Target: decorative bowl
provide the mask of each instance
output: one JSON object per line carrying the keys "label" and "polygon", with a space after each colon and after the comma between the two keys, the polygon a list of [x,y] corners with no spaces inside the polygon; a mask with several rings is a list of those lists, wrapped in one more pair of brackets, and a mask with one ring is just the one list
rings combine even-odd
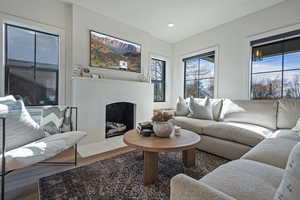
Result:
{"label": "decorative bowl", "polygon": [[155,122],[154,120],[153,125],[153,130],[155,135],[159,137],[163,137],[165,138],[170,137],[171,133],[172,134],[174,127],[173,123],[169,121],[165,122]]}

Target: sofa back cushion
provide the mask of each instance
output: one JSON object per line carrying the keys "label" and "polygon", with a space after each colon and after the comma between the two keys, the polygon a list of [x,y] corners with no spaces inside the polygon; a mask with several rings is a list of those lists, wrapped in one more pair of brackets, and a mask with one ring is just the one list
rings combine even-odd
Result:
{"label": "sofa back cushion", "polygon": [[298,200],[300,196],[300,142],[295,145],[290,154],[289,157],[288,161],[283,177],[279,187],[277,190],[273,199],[276,200]]}
{"label": "sofa back cushion", "polygon": [[[42,138],[45,136],[44,132],[40,129],[38,124],[32,119],[30,115],[26,109],[24,104],[22,100],[13,101],[5,102],[0,103],[0,117],[6,117],[5,137],[6,151],[19,147],[34,141]],[[2,120],[0,123],[0,151],[2,154]]]}
{"label": "sofa back cushion", "polygon": [[276,129],[276,121],[277,105],[277,101],[269,100],[236,100],[224,99],[221,114],[221,119],[224,121],[233,122],[237,122],[253,124],[265,127],[271,129]]}
{"label": "sofa back cushion", "polygon": [[296,124],[298,119],[300,118],[300,100],[286,99],[281,99],[283,100],[279,100],[278,108],[277,127],[278,128],[283,129],[285,128],[290,129],[294,127],[295,127]]}

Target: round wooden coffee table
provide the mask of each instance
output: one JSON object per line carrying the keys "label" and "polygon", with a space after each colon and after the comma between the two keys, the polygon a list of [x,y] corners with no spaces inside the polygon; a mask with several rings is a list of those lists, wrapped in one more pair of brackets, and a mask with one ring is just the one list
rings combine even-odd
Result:
{"label": "round wooden coffee table", "polygon": [[195,149],[200,140],[201,139],[199,135],[190,131],[185,130],[181,130],[181,136],[173,136],[169,138],[162,138],[154,136],[146,137],[140,135],[137,130],[133,129],[124,134],[123,141],[129,146],[138,149],[143,150],[144,154],[144,184],[150,184],[154,183],[157,178],[158,174],[158,152],[172,152],[181,151],[183,152],[182,156],[184,165],[187,167],[195,166]]}

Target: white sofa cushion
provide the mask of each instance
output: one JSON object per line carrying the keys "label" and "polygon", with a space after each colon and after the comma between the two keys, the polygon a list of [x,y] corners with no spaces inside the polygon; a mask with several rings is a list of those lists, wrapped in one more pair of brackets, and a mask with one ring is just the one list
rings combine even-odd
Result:
{"label": "white sofa cushion", "polygon": [[174,119],[174,123],[182,128],[187,130],[192,131],[199,134],[203,134],[203,128],[209,125],[220,123],[212,120],[205,120],[197,119],[181,116],[175,116]]}
{"label": "white sofa cushion", "polygon": [[286,99],[281,99],[280,101],[279,99],[278,109],[277,128],[282,129],[289,129],[293,128],[296,124],[297,121],[300,117],[300,100]]}
{"label": "white sofa cushion", "polygon": [[281,183],[274,197],[274,200],[298,200],[300,197],[300,142],[296,145],[295,145],[289,157],[287,166],[286,167]]}
{"label": "white sofa cushion", "polygon": [[276,121],[277,105],[277,101],[269,100],[238,100],[232,101],[234,100],[225,99],[223,103],[221,114],[221,120],[229,122],[238,122],[254,124],[275,130],[276,128]]}
{"label": "white sofa cushion", "polygon": [[294,131],[290,129],[280,129],[276,130],[272,135],[271,138],[286,138],[291,140],[300,141],[300,132]]}
{"label": "white sofa cushion", "polygon": [[284,170],[282,169],[254,161],[242,159],[234,161],[228,163],[221,166],[201,179],[199,181],[208,185],[236,199],[243,200],[268,200],[272,199],[281,181]]}
{"label": "white sofa cushion", "polygon": [[[75,131],[73,132],[67,132],[65,133],[52,135],[39,140],[18,148],[14,149],[10,151],[6,152],[5,156],[6,160],[6,171],[10,170],[22,168],[26,167],[45,160],[52,157],[65,150],[77,143],[86,135],[86,132]],[[3,157],[1,153],[0,159]],[[2,165],[0,161],[0,169]]]}
{"label": "white sofa cushion", "polygon": [[[42,129],[40,129],[39,125],[33,120],[28,112],[25,107],[23,101],[19,100],[17,101],[11,101],[4,104],[0,104],[0,116],[5,117],[6,119],[5,137],[6,149],[7,151],[24,145],[39,139],[45,137],[45,134]],[[1,134],[0,145],[0,152],[2,152],[2,136]],[[0,129],[2,135],[2,123],[0,123]]]}
{"label": "white sofa cushion", "polygon": [[188,116],[193,118],[209,120],[213,120],[213,116],[212,105],[209,98],[207,97],[202,101],[194,101],[196,100],[192,97],[191,96],[189,103],[189,109],[190,113]]}
{"label": "white sofa cushion", "polygon": [[293,148],[298,142],[298,141],[285,138],[269,138],[271,139],[266,139],[253,148],[247,153],[242,157],[242,158],[256,161],[267,164],[284,169],[286,166],[288,159],[290,153]]}
{"label": "white sofa cushion", "polygon": [[271,136],[273,132],[272,130],[259,126],[251,124],[242,123],[230,122],[221,122],[213,124],[204,127],[203,130],[203,134],[227,140],[232,141],[251,146],[255,146],[256,145],[264,139]]}
{"label": "white sofa cushion", "polygon": [[178,97],[176,106],[176,110],[175,115],[178,116],[187,116],[189,113],[189,108],[188,104],[185,100],[184,98],[180,97]]}

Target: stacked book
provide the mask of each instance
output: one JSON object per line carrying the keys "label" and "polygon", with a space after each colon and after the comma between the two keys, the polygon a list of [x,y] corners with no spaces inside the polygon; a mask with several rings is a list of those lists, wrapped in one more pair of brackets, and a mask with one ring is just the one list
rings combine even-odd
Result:
{"label": "stacked book", "polygon": [[138,123],[137,129],[138,133],[144,136],[151,136],[152,133],[154,133],[153,128],[152,122],[141,122],[143,123]]}

